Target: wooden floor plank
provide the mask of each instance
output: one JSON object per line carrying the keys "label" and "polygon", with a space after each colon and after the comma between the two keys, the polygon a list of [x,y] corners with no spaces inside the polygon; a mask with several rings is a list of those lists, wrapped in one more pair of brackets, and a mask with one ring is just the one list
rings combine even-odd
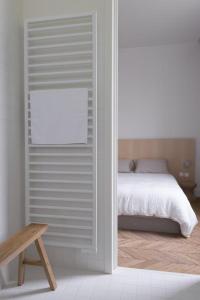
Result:
{"label": "wooden floor plank", "polygon": [[199,223],[194,230],[190,238],[187,239],[179,235],[133,231],[129,231],[119,230],[118,239],[119,248],[118,255],[118,262],[119,266],[143,269],[157,270],[162,271],[196,274],[200,274],[200,199],[192,203],[192,205],[199,221]]}

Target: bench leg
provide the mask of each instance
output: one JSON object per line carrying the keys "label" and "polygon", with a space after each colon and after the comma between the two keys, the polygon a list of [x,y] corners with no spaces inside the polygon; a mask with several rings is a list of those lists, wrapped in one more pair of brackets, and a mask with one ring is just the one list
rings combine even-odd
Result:
{"label": "bench leg", "polygon": [[18,286],[20,286],[24,284],[25,270],[24,260],[25,256],[25,251],[23,251],[19,256],[18,272]]}
{"label": "bench leg", "polygon": [[43,266],[49,283],[51,290],[55,290],[57,286],[55,277],[51,266],[48,258],[47,254],[42,238],[40,238],[35,241],[35,244],[38,252]]}

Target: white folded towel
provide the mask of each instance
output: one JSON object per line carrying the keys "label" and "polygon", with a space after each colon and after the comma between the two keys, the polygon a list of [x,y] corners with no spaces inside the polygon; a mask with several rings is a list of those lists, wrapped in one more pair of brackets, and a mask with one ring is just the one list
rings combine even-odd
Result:
{"label": "white folded towel", "polygon": [[88,89],[84,88],[80,88],[76,89],[50,90],[31,91],[30,95],[31,107],[31,136],[32,144],[60,144],[87,143],[88,129]]}

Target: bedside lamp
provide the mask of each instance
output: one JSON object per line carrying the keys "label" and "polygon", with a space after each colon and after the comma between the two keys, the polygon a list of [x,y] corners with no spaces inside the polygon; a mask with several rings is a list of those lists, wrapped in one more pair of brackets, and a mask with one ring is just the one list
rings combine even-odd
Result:
{"label": "bedside lamp", "polygon": [[192,161],[190,160],[184,160],[182,163],[182,167],[184,171],[189,170],[192,164]]}
{"label": "bedside lamp", "polygon": [[191,179],[191,175],[190,172],[193,162],[190,160],[183,160],[182,163],[181,170],[179,174],[180,180],[179,184],[183,190],[187,197],[189,201],[195,200],[194,191],[197,185],[193,179]]}
{"label": "bedside lamp", "polygon": [[186,160],[182,161],[182,166],[181,170],[182,169],[179,174],[180,178],[184,180],[188,180],[190,176],[190,169],[192,165],[192,161],[190,160]]}

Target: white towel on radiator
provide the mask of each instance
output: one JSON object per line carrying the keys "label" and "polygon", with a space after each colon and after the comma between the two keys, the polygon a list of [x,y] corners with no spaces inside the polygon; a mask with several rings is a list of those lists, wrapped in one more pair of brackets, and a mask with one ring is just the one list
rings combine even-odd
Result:
{"label": "white towel on radiator", "polygon": [[84,88],[80,88],[76,89],[50,90],[31,91],[30,95],[31,107],[31,138],[32,144],[62,144],[87,143],[88,131],[88,89]]}

